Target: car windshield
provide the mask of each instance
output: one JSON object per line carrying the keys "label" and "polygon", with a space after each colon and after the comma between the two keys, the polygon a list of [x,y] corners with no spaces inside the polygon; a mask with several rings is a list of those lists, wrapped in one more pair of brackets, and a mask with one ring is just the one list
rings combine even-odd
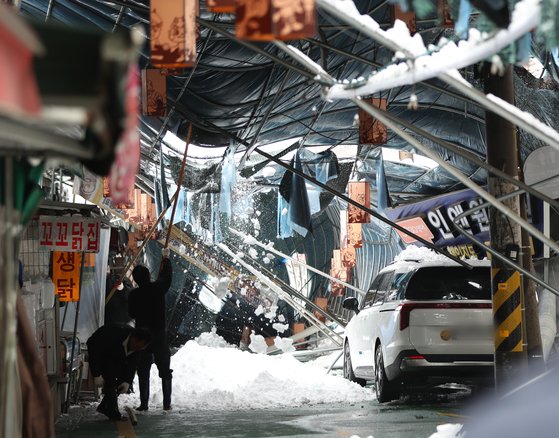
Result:
{"label": "car windshield", "polygon": [[487,267],[476,267],[470,270],[462,267],[425,267],[417,270],[410,280],[406,292],[406,298],[412,300],[491,300],[490,274],[490,269]]}

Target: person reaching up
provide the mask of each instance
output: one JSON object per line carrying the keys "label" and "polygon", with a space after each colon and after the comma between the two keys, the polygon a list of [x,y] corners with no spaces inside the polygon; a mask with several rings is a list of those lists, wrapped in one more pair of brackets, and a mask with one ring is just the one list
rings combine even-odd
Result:
{"label": "person reaching up", "polygon": [[159,372],[159,376],[162,380],[163,404],[163,410],[171,410],[172,376],[172,371],[170,367],[170,350],[167,337],[165,311],[165,296],[171,284],[172,278],[172,267],[169,258],[169,248],[163,248],[162,253],[163,258],[157,281],[151,282],[149,270],[145,266],[139,265],[134,268],[132,275],[138,287],[130,292],[128,303],[129,316],[135,319],[136,327],[147,329],[153,333],[153,341],[141,354],[138,367],[138,375],[140,395],[140,406],[135,409],[141,411],[148,410],[148,405],[150,389],[150,372],[152,363],[155,362]]}

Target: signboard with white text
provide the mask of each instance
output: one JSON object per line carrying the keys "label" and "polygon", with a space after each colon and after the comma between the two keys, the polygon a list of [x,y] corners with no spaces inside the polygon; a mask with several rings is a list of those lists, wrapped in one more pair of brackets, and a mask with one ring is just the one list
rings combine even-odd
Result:
{"label": "signboard with white text", "polygon": [[[480,205],[485,201],[471,190],[462,190],[451,194],[438,196],[424,201],[395,208],[387,209],[384,212],[389,218],[403,227],[431,242],[438,247],[444,248],[452,254],[459,257],[482,257],[486,254],[470,240],[456,229],[453,223],[457,217],[463,213]],[[489,218],[488,209],[484,207],[474,211],[457,221],[458,226],[481,242],[489,242]],[[414,239],[406,236],[404,242],[422,246],[422,244]]]}

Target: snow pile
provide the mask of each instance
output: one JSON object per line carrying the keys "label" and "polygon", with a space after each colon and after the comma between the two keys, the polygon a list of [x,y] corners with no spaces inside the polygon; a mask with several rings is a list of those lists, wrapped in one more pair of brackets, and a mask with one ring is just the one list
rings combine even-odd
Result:
{"label": "snow pile", "polygon": [[[375,399],[372,390],[363,388],[340,377],[327,374],[325,369],[301,363],[290,355],[268,356],[230,348],[218,348],[200,345],[194,341],[189,341],[171,359],[171,367],[173,371],[173,406],[176,412],[181,409],[231,410],[291,407],[309,404],[332,403],[352,403]],[[161,380],[154,364],[151,371],[150,412],[159,413],[162,405]],[[138,384],[136,379],[134,386],[137,393],[118,397],[120,405],[139,406]],[[198,338],[210,339],[213,335]]]}
{"label": "snow pile", "polygon": [[432,250],[426,247],[420,247],[413,245],[408,245],[401,253],[396,256],[394,260],[395,262],[409,260],[436,261],[446,261],[449,259],[447,257]]}
{"label": "snow pile", "polygon": [[196,343],[197,343],[201,346],[216,348],[236,348],[234,345],[230,344],[221,336],[217,335],[215,326],[213,327],[211,332],[203,333],[195,339]]}
{"label": "snow pile", "polygon": [[437,432],[431,435],[429,438],[460,438],[465,435],[461,433],[463,425],[459,424],[445,424],[437,426]]}
{"label": "snow pile", "polygon": [[343,367],[343,355],[340,355],[340,351],[336,351],[322,356],[321,356],[311,361],[307,362],[307,364],[321,368],[327,369],[331,367],[334,362],[333,369],[339,369]]}

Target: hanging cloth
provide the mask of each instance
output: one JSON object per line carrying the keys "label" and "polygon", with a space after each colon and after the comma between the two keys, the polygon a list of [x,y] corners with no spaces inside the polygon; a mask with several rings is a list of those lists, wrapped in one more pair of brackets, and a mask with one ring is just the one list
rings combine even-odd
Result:
{"label": "hanging cloth", "polygon": [[378,196],[377,207],[378,212],[381,213],[388,207],[392,207],[392,205],[389,194],[387,180],[385,176],[385,172],[383,159],[382,152],[381,154],[376,175],[377,195]]}
{"label": "hanging cloth", "polygon": [[288,225],[288,209],[289,205],[286,199],[281,195],[280,191],[278,191],[277,214],[277,238],[287,238],[293,236],[293,232],[292,228]]}
{"label": "hanging cloth", "polygon": [[[312,232],[310,207],[307,192],[305,179],[300,176],[290,172],[286,172],[280,184],[280,193],[288,203],[287,223],[289,227],[299,234],[304,237],[310,230]],[[303,167],[300,156],[300,151],[297,152],[291,162],[291,166],[303,173]]]}
{"label": "hanging cloth", "polygon": [[169,208],[171,204],[169,199],[168,192],[168,187],[166,182],[165,171],[163,151],[162,145],[160,148],[160,177],[161,185],[160,183],[161,194],[160,192],[161,198],[161,203],[163,208],[165,209]]}
{"label": "hanging cloth", "polygon": [[226,214],[229,219],[231,215],[231,194],[236,182],[236,167],[234,155],[235,151],[235,147],[230,146],[227,151],[223,162],[221,178],[221,188],[219,200],[219,211]]}

